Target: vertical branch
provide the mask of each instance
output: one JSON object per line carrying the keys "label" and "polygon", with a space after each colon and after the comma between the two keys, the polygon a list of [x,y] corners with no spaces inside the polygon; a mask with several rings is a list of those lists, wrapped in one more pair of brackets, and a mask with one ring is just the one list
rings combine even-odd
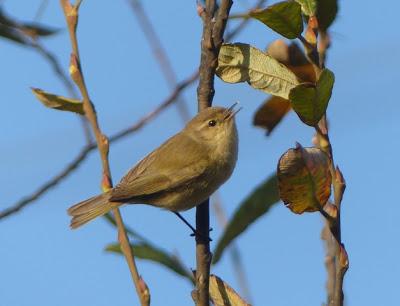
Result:
{"label": "vertical branch", "polygon": [[[330,141],[326,113],[315,127],[317,134],[317,144],[328,156],[330,160],[330,171],[332,179],[334,203],[327,203],[324,208],[323,214],[326,218],[327,226],[331,234],[326,235],[326,239],[329,249],[334,255],[334,262],[331,266],[327,264],[329,278],[327,283],[328,295],[328,306],[343,306],[344,295],[343,294],[343,282],[344,276],[349,266],[349,259],[341,237],[341,204],[346,185],[343,175],[338,166],[335,165],[332,146]],[[313,65],[317,77],[319,77],[325,67],[326,51],[330,44],[329,35],[323,32],[319,39],[319,45],[317,42],[317,35],[321,32],[318,28],[317,18],[313,16],[309,19],[306,38],[300,36],[300,41],[302,42],[309,60]],[[328,289],[334,284],[333,294]]]}
{"label": "vertical branch", "polygon": [[[203,21],[203,30],[201,44],[201,55],[199,73],[199,83],[197,91],[198,101],[198,110],[200,111],[211,106],[214,94],[214,79],[215,73],[218,63],[218,53],[223,41],[223,36],[232,3],[232,0],[222,0],[217,11],[215,0],[206,0],[206,8],[199,8],[199,14]],[[196,208],[196,229],[198,233],[196,236],[196,291],[195,297],[196,305],[209,305],[209,279],[211,259],[209,240],[209,198]]]}
{"label": "vertical branch", "polygon": [[[72,48],[70,67],[70,73],[71,77],[78,87],[83,98],[83,103],[85,115],[91,126],[95,136],[102,164],[103,173],[101,184],[104,192],[112,188],[112,182],[110,168],[108,159],[109,147],[109,140],[102,132],[98,123],[96,112],[90,98],[84,79],[81,67],[76,31],[78,20],[78,13],[81,0],[79,0],[72,6],[69,0],[59,0],[63,9],[67,24],[70,36]],[[119,209],[113,209],[118,229],[118,239],[121,245],[121,249],[126,258],[136,290],[142,306],[150,305],[150,295],[147,287],[143,280],[138,273],[132,250],[130,246],[129,242]]]}

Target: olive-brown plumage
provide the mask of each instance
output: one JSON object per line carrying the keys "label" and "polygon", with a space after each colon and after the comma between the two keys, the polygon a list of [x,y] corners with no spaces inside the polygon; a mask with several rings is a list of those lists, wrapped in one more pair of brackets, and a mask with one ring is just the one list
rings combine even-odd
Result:
{"label": "olive-brown plumage", "polygon": [[68,209],[68,214],[72,216],[71,227],[76,228],[120,205],[141,203],[155,206],[177,212],[189,209],[198,205],[206,199],[231,176],[236,163],[238,151],[238,140],[233,108],[210,107],[197,114],[180,132],[172,137],[144,158],[126,174],[114,188],[107,192],[91,198],[77,204]]}

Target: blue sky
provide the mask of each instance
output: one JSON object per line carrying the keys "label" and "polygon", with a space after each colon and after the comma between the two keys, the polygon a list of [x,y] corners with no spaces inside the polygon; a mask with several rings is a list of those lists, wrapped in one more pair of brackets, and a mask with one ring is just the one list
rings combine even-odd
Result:
{"label": "blue sky", "polygon": [[[400,213],[397,194],[399,169],[396,159],[400,150],[398,114],[400,110],[396,90],[398,75],[399,33],[394,25],[400,5],[394,1],[387,1],[384,9],[378,9],[373,1],[356,2],[341,1],[339,15],[332,29],[332,47],[329,51],[327,66],[335,73],[336,82],[328,110],[335,160],[342,170],[347,182],[342,211],[342,236],[350,258],[350,269],[346,275],[344,287],[348,305],[396,305],[400,267],[399,226],[395,224]],[[15,306],[42,305],[136,305],[136,297],[124,258],[103,252],[106,244],[116,241],[116,231],[103,220],[99,219],[77,231],[70,231],[66,210],[70,205],[99,192],[100,162],[95,151],[80,168],[62,183],[20,213],[0,222],[0,301],[0,305]],[[5,208],[34,190],[50,177],[62,169],[79,151],[84,142],[79,121],[74,115],[45,109],[28,90],[31,86],[62,94],[67,93],[44,60],[36,53],[1,39],[0,44],[2,74],[0,95],[2,102],[0,184],[1,193],[0,208]],[[169,91],[142,33],[126,1],[83,1],[78,33],[82,61],[87,84],[104,132],[111,134],[135,122],[167,96]],[[295,215],[279,203],[237,239],[248,277],[252,300],[255,305],[296,306],[320,305],[325,299],[325,285],[324,252],[320,232],[323,222],[318,214]],[[228,106],[239,99],[243,108],[238,117],[240,144],[239,160],[233,176],[219,191],[228,216],[251,190],[275,170],[279,156],[298,141],[304,146],[311,145],[312,129],[303,125],[294,113],[290,114],[269,138],[250,124],[254,113],[266,95],[243,84],[232,85],[216,80],[215,105]],[[198,64],[201,23],[196,14],[195,1],[160,2],[150,1],[144,4],[169,55],[179,80],[191,74]],[[128,224],[162,248],[178,253],[189,269],[195,267],[194,240],[187,229],[173,214],[150,207],[139,205],[122,209],[123,217]],[[129,167],[183,127],[176,108],[172,106],[141,131],[111,146],[110,160],[114,181],[118,181]],[[144,261],[137,261],[140,271],[151,290],[153,305],[191,305],[191,284],[158,265]],[[235,40],[263,48],[278,36],[258,22],[252,22]],[[32,20],[40,0],[25,1],[2,1],[6,12],[23,20]],[[67,31],[62,30],[59,34],[44,41],[47,48],[56,54],[65,68],[68,64],[70,49]],[[58,28],[65,28],[59,1],[50,1],[41,21]],[[227,253],[212,271],[239,289],[229,257]],[[196,93],[194,85],[183,94],[193,115],[196,110]],[[249,6],[249,1],[235,1],[233,11],[240,12]],[[212,219],[214,244],[221,232],[213,215]],[[194,224],[193,210],[183,214]]]}

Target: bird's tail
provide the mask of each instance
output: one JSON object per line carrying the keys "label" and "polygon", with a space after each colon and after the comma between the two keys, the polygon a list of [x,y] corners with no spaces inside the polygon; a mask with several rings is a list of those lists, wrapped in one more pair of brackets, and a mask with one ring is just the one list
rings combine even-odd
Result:
{"label": "bird's tail", "polygon": [[112,209],[121,205],[121,203],[109,201],[110,193],[103,193],[103,194],[93,197],[74,205],[67,210],[68,214],[72,217],[71,221],[70,226],[73,229],[77,228],[85,224],[95,218],[101,216],[105,214]]}

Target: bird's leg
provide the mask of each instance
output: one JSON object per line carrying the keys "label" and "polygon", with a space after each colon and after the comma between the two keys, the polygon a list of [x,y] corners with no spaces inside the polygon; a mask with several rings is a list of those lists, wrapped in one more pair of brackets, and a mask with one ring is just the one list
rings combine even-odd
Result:
{"label": "bird's leg", "polygon": [[[181,220],[192,230],[193,234],[190,235],[192,236],[202,236],[183,216],[179,213],[178,212],[174,212],[175,215]],[[208,237],[208,238],[211,243],[212,239]],[[211,228],[210,231],[212,230]],[[204,238],[203,236],[202,238]]]}

